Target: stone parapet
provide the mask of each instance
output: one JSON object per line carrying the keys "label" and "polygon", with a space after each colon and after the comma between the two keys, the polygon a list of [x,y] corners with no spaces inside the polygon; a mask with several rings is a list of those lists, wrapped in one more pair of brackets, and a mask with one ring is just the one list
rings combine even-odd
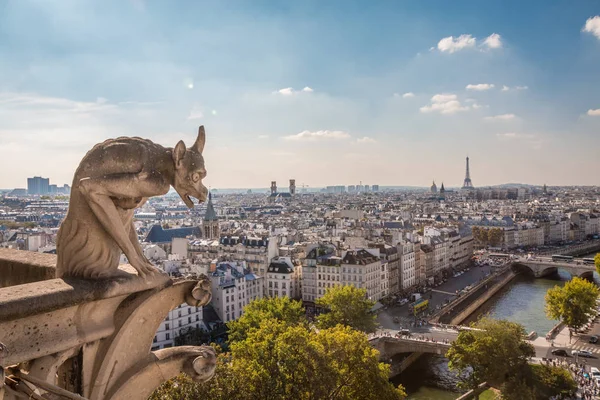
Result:
{"label": "stone parapet", "polygon": [[120,266],[124,277],[109,280],[51,279],[13,286],[0,288],[0,341],[5,349],[0,356],[0,371],[5,371],[7,385],[0,389],[0,400],[19,399],[17,392],[26,388],[18,381],[27,381],[43,393],[65,390],[91,400],[146,399],[159,384],[181,372],[187,372],[192,378],[202,381],[210,378],[214,371],[216,359],[213,348],[186,346],[150,352],[155,333],[169,311],[184,303],[199,307],[210,301],[210,287],[206,279],[173,281],[168,276],[158,273],[143,279],[132,273],[133,269],[127,266]]}
{"label": "stone parapet", "polygon": [[47,280],[55,278],[56,272],[56,255],[34,252],[0,248],[0,288]]}

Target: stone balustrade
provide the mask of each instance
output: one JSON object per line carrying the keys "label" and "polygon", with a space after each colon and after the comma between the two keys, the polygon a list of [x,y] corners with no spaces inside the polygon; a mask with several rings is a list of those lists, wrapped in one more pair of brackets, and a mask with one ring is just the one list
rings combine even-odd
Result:
{"label": "stone balustrade", "polygon": [[[51,268],[48,255],[43,255],[40,265],[29,264],[18,258],[38,256],[31,253],[4,250],[0,255],[0,271],[14,270],[13,282],[21,283],[0,288],[0,400],[10,400],[22,398],[46,399],[61,398],[98,400],[145,399],[164,381],[184,371],[198,382],[209,379],[214,373],[216,357],[212,348],[205,346],[184,346],[150,351],[155,333],[169,311],[184,303],[199,307],[210,301],[210,285],[206,279],[173,281],[165,275],[157,273],[145,279],[139,278],[130,266],[119,266],[130,276],[111,280],[47,279]],[[2,279],[5,284],[10,280]]]}

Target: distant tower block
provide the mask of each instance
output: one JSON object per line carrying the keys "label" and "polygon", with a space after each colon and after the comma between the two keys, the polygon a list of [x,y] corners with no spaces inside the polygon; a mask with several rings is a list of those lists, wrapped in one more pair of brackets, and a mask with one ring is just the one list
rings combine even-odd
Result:
{"label": "distant tower block", "polygon": [[472,189],[474,188],[470,177],[469,158],[467,155],[466,160],[466,172],[464,181],[463,185],[463,189]]}
{"label": "distant tower block", "polygon": [[277,192],[277,188],[276,181],[271,181],[271,194],[276,194]]}
{"label": "distant tower block", "polygon": [[296,191],[295,179],[290,179],[289,184],[289,189],[290,195],[294,195]]}

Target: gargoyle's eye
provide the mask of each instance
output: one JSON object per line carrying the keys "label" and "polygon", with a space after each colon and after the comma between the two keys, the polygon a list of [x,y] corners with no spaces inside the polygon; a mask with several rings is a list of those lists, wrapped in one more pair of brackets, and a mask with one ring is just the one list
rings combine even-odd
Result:
{"label": "gargoyle's eye", "polygon": [[192,175],[192,179],[194,182],[198,182],[201,178],[199,173],[195,173]]}

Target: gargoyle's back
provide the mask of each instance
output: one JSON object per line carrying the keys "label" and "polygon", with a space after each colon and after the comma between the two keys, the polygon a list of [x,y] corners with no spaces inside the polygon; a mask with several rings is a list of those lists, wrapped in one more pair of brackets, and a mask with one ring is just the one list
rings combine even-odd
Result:
{"label": "gargoyle's back", "polygon": [[73,186],[76,186],[80,179],[88,177],[92,178],[102,176],[117,174],[138,173],[142,171],[145,164],[150,161],[156,162],[168,149],[149,140],[136,137],[121,137],[113,139],[109,139],[94,146],[83,158],[74,176]]}

